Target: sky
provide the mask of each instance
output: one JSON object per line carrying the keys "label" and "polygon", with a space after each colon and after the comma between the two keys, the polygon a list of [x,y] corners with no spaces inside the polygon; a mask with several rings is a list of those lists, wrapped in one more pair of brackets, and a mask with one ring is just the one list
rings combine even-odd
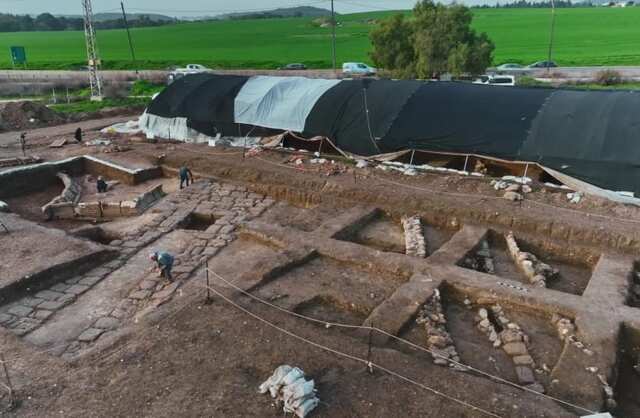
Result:
{"label": "sky", "polygon": [[[310,6],[330,8],[330,0],[179,0],[124,0],[125,8],[132,13],[156,13],[179,17],[199,16],[206,15],[211,16],[224,13],[257,11],[281,7]],[[81,0],[0,0],[0,13],[23,14],[35,14],[46,12],[58,15],[81,14]],[[417,0],[335,0],[335,8],[338,13],[345,13],[380,10],[411,9]],[[107,12],[116,12],[120,10],[120,0],[92,0],[94,13]]]}

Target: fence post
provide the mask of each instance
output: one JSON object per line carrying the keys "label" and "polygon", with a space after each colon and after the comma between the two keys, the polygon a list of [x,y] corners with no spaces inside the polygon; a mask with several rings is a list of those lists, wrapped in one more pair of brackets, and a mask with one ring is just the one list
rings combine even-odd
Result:
{"label": "fence post", "polygon": [[6,364],[4,353],[0,353],[0,362],[2,365],[3,370],[7,384],[7,388],[9,392],[10,407],[11,406],[13,406],[13,400],[14,402],[13,393],[14,395],[13,387],[8,370]]}
{"label": "fence post", "polygon": [[209,260],[205,261],[205,267],[206,287],[206,298],[205,303],[210,305],[211,301],[210,289],[209,272],[208,265],[208,261]]}
{"label": "fence post", "polygon": [[371,364],[372,346],[373,323],[372,321],[369,326],[370,326],[369,334],[368,339],[368,344],[367,363],[367,367],[370,374],[373,374],[374,372],[373,368]]}

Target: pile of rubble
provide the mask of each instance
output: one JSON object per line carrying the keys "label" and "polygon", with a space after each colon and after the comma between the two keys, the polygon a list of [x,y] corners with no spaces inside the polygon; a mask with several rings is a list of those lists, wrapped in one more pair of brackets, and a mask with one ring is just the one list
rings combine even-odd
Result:
{"label": "pile of rubble", "polygon": [[605,396],[605,402],[606,408],[610,411],[614,411],[617,407],[617,403],[615,400],[615,394],[613,389],[611,385],[607,381],[605,376],[599,373],[597,376],[602,386],[603,392]]}
{"label": "pile of rubble", "polygon": [[492,258],[489,245],[486,239],[483,239],[475,252],[467,255],[462,263],[463,267],[489,274],[495,274],[495,266],[493,258]]}
{"label": "pile of rubble", "polygon": [[422,325],[427,333],[427,341],[426,345],[432,354],[434,364],[444,366],[448,365],[453,368],[464,370],[462,367],[449,361],[459,362],[460,360],[453,341],[446,328],[446,319],[443,312],[440,293],[437,288],[433,295],[424,305],[420,311],[416,319],[417,324]]}
{"label": "pile of rubble", "polygon": [[410,217],[403,217],[401,221],[403,226],[405,238],[405,251],[406,255],[424,258],[426,255],[426,244],[420,217],[418,216],[414,216]]}
{"label": "pile of rubble", "polygon": [[532,188],[527,183],[531,182],[531,178],[523,177],[506,176],[499,180],[493,180],[491,183],[495,190],[503,190],[506,192],[503,196],[505,199],[513,201],[521,201],[524,194],[532,193]]}
{"label": "pile of rubble", "polygon": [[283,410],[285,414],[292,413],[298,417],[303,418],[316,408],[320,401],[317,397],[314,380],[306,381],[304,372],[299,368],[286,365],[281,365],[275,371],[258,389],[261,394],[269,393],[276,401],[277,406],[283,404]]}
{"label": "pile of rubble", "polygon": [[[491,307],[491,313],[485,308],[480,308],[475,318],[477,328],[486,335],[495,348],[501,347],[506,354],[510,356],[513,362],[519,383],[533,390],[543,393],[545,388],[536,381],[534,373],[536,366],[534,361],[528,350],[527,345],[529,342],[528,334],[524,333],[518,324],[509,320],[500,305],[496,304]],[[503,330],[498,333],[497,327]],[[496,323],[492,322],[490,314]]]}
{"label": "pile of rubble", "polygon": [[45,105],[41,103],[29,101],[23,102],[12,102],[0,104],[0,132],[7,131],[22,130],[45,126],[65,123],[67,121],[65,116],[49,108]]}
{"label": "pile of rubble", "polygon": [[558,271],[547,264],[542,262],[533,254],[521,251],[515,239],[513,232],[509,232],[505,237],[507,245],[510,255],[523,272],[528,279],[534,286],[541,287],[546,287],[546,281],[558,275]]}

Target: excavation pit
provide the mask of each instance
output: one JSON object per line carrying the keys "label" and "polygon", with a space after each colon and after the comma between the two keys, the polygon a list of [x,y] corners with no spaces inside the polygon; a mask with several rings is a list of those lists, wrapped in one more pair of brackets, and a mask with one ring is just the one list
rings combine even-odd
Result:
{"label": "excavation pit", "polygon": [[[336,300],[330,297],[321,296],[317,296],[298,305],[294,311],[299,314],[323,321],[356,326],[361,325],[367,317],[360,312],[354,311],[348,306],[341,304]],[[343,328],[337,327],[342,331],[351,331],[354,329]],[[326,327],[324,324],[318,324],[319,326]]]}
{"label": "excavation pit", "polygon": [[615,399],[617,403],[617,408],[613,412],[615,416],[626,417],[635,417],[640,416],[640,329],[628,327],[623,327],[618,354],[617,379],[615,386]]}
{"label": "excavation pit", "polygon": [[[558,274],[546,281],[546,288],[576,295],[582,295],[590,280],[599,256],[590,249],[576,246],[570,247],[530,237],[525,237],[516,235],[515,238],[521,251],[532,253],[541,261],[558,270]],[[487,270],[479,255],[480,245],[477,246],[458,262],[459,266],[473,269],[530,285],[529,279],[515,261],[508,250],[504,233],[491,229],[485,238],[489,246],[490,256],[493,262],[493,272]]]}
{"label": "excavation pit", "polygon": [[181,229],[199,231],[205,231],[211,226],[215,224],[216,220],[213,215],[197,213],[191,213],[185,220],[185,224],[181,225]]}
{"label": "excavation pit", "polygon": [[[369,219],[357,228],[347,233],[340,234],[337,238],[373,248],[381,251],[405,254],[405,234],[400,220],[394,218],[379,209],[375,215]],[[426,251],[427,256],[431,255],[443,245],[450,240],[458,229],[448,225],[442,226],[426,221],[422,218],[422,232],[425,239]]]}
{"label": "excavation pit", "polygon": [[[390,273],[369,271],[322,256],[315,256],[306,262],[291,269],[263,284],[254,291],[256,295],[265,299],[277,299],[276,303],[289,309],[294,309],[310,300],[318,297],[334,301],[334,305],[344,307],[350,311],[365,318],[381,303],[390,296],[404,280]],[[317,318],[323,320],[326,318]]]}

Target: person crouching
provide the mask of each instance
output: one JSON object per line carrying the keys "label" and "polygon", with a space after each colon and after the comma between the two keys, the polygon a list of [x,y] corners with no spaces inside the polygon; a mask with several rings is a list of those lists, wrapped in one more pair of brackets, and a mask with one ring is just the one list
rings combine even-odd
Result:
{"label": "person crouching", "polygon": [[166,252],[155,252],[150,255],[150,259],[156,263],[155,269],[158,273],[158,277],[163,277],[170,282],[174,281],[173,280],[171,272],[174,261],[174,257],[170,254]]}

